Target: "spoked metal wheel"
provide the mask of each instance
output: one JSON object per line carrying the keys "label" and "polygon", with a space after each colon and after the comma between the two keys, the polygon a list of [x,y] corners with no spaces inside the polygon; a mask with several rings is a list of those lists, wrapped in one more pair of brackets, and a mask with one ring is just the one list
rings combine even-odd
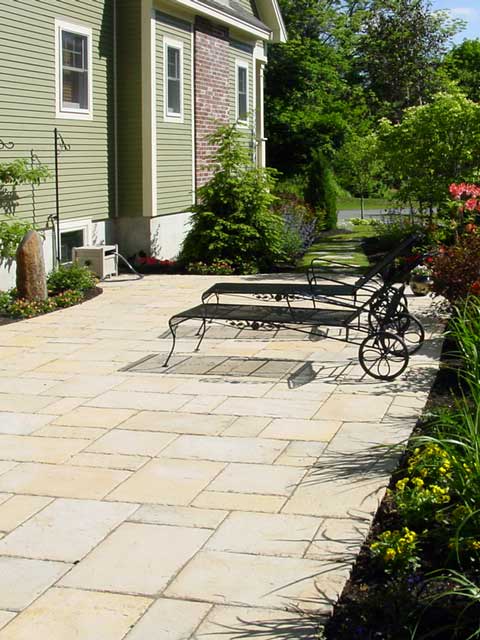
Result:
{"label": "spoked metal wheel", "polygon": [[361,344],[359,350],[359,361],[362,368],[367,374],[377,379],[389,381],[394,379],[403,373],[408,365],[409,359],[409,355],[407,347],[401,338],[397,335],[387,332],[380,332],[380,333],[369,335]]}
{"label": "spoked metal wheel", "polygon": [[421,323],[416,317],[404,312],[399,312],[389,320],[381,319],[372,314],[368,316],[370,329],[374,332],[382,331],[395,334],[399,336],[405,344],[411,356],[418,351],[424,342],[425,336],[425,332]]}

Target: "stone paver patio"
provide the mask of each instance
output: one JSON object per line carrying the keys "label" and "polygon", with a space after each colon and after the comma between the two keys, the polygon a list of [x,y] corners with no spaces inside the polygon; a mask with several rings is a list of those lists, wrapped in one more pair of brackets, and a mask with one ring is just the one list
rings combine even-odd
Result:
{"label": "stone paver patio", "polygon": [[[243,333],[231,338],[213,326],[199,353],[189,360],[196,342],[193,329],[186,331],[178,346],[178,370],[152,372],[152,354],[165,354],[171,343],[165,336],[169,315],[198,302],[199,293],[219,278],[153,276],[137,282],[124,277],[106,284],[103,295],[79,307],[0,328],[0,640],[207,640],[316,638],[318,623],[341,591],[398,458],[389,446],[407,439],[426,401],[439,361],[441,324],[426,317],[430,301],[412,299],[411,304],[427,325],[427,341],[402,378],[388,384],[365,377],[356,361],[357,347],[324,339],[301,339],[291,332],[272,340],[267,332]],[[279,360],[309,361],[308,370],[283,376]],[[262,375],[251,368],[252,357],[274,362]],[[214,363],[205,369],[206,355]]]}

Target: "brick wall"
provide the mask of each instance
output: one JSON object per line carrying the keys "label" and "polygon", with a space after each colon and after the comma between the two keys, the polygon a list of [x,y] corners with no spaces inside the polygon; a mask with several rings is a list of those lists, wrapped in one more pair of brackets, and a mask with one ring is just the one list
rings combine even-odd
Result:
{"label": "brick wall", "polygon": [[195,103],[196,137],[196,183],[197,187],[205,183],[211,176],[211,172],[208,168],[208,160],[212,150],[205,138],[218,127],[218,121],[227,123],[229,118],[229,30],[197,16],[195,25]]}

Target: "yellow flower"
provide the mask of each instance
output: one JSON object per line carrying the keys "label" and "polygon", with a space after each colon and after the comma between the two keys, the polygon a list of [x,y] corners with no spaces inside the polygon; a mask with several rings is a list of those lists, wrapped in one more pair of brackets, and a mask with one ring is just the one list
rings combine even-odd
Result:
{"label": "yellow flower", "polygon": [[412,483],[415,487],[420,488],[421,488],[424,486],[424,482],[421,478],[417,477],[413,477],[415,478],[412,478]]}
{"label": "yellow flower", "polygon": [[480,541],[476,540],[472,540],[468,542],[469,549],[478,550],[480,549]]}
{"label": "yellow flower", "polygon": [[396,483],[396,486],[397,490],[402,491],[404,491],[405,488],[408,483],[408,478],[403,478]]}
{"label": "yellow flower", "polygon": [[385,550],[384,558],[386,562],[390,561],[394,559],[396,555],[396,551],[392,548],[390,547]]}

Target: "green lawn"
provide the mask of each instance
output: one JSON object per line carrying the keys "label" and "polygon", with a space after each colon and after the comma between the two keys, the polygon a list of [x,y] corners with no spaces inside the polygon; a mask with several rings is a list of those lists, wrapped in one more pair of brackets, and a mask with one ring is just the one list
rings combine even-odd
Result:
{"label": "green lawn", "polygon": [[[360,210],[361,206],[360,198],[346,197],[341,197],[337,199],[337,208],[340,210]],[[392,206],[392,201],[387,199],[373,198],[369,198],[364,201],[365,210],[372,210],[388,208]]]}
{"label": "green lawn", "polygon": [[375,236],[377,232],[369,225],[362,224],[354,227],[351,231],[347,230],[338,230],[322,236],[307,252],[299,261],[297,265],[298,269],[304,271],[314,257],[318,257],[318,252],[324,252],[333,258],[347,265],[346,271],[356,268],[366,268],[369,264],[368,260],[362,248],[361,241],[363,238]]}

